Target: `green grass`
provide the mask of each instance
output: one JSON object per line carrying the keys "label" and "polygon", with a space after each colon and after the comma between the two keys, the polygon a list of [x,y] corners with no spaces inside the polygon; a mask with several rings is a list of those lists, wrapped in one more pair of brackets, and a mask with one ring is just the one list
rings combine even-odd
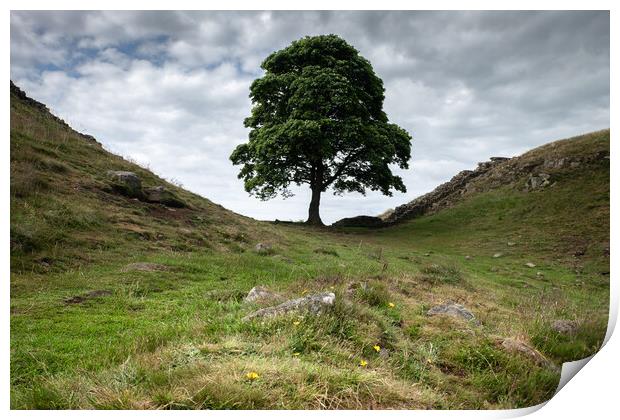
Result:
{"label": "green grass", "polygon": [[[473,195],[454,207],[386,229],[321,230],[297,224],[263,224],[238,215],[163,181],[148,171],[92,145],[45,115],[11,98],[11,407],[18,408],[256,409],[261,408],[317,409],[408,408],[430,409],[513,408],[539,404],[552,396],[559,380],[559,371],[503,350],[497,339],[511,336],[529,343],[556,365],[593,354],[601,344],[607,325],[610,262],[603,249],[609,244],[609,161],[585,165],[545,191],[528,193],[508,186]],[[242,318],[261,305],[245,303],[242,298],[257,284],[291,298],[314,292],[333,291],[338,298],[332,310],[318,317],[297,313],[264,321],[242,322]],[[138,172],[146,185],[165,184],[191,206],[172,212],[160,206],[129,200],[106,190],[104,171],[113,168]],[[448,299],[463,304],[475,314],[480,326],[447,317],[427,317],[427,309]],[[562,145],[572,154],[602,148],[599,134]],[[565,336],[550,330],[554,319],[568,319],[580,322],[576,334]],[[169,267],[163,271],[124,271],[131,262],[153,262]],[[258,254],[253,248],[260,241],[272,245],[270,253]],[[250,370],[260,375],[255,381],[245,377]],[[66,303],[78,295],[81,303]]]}

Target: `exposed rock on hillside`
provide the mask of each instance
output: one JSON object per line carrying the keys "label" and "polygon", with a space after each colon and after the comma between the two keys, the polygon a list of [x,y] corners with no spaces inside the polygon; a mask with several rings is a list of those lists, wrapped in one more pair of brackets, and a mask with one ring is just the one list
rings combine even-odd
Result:
{"label": "exposed rock on hillside", "polygon": [[363,215],[350,218],[345,218],[336,222],[331,226],[338,227],[382,227],[385,223],[381,218],[372,216],[367,216]]}
{"label": "exposed rock on hillside", "polygon": [[272,317],[285,314],[294,311],[303,311],[314,315],[321,313],[328,308],[334,305],[335,301],[335,294],[331,292],[324,292],[287,301],[279,305],[258,310],[244,317],[243,320],[246,321],[258,318]]}
{"label": "exposed rock on hillside", "polygon": [[135,173],[127,171],[108,171],[107,176],[113,181],[112,188],[122,194],[132,198],[142,198],[143,196],[141,181],[139,177]]}
{"label": "exposed rock on hillside", "polygon": [[163,186],[154,186],[156,187],[145,188],[144,193],[146,201],[154,203],[158,203],[163,204],[169,207],[174,207],[179,208],[186,207],[186,204],[174,194],[174,193]]}
{"label": "exposed rock on hillside", "polygon": [[427,314],[429,316],[442,315],[448,315],[454,317],[463,319],[467,321],[470,321],[476,324],[479,324],[479,322],[475,317],[473,313],[467,309],[462,305],[451,302],[447,302],[443,304],[435,306],[428,311]]}
{"label": "exposed rock on hillside", "polygon": [[[460,172],[449,181],[441,185],[434,190],[413,200],[406,204],[397,207],[383,219],[386,225],[395,223],[427,214],[431,214],[455,204],[471,194],[489,191],[495,188],[506,186],[511,186],[516,189],[529,192],[542,190],[553,185],[556,176],[578,170],[587,165],[604,163],[609,164],[609,155],[607,150],[584,150],[577,148],[575,138],[553,142],[532,150],[520,156],[512,158],[498,157],[492,157],[489,161],[479,163],[475,170],[465,170]],[[593,134],[608,135],[608,131],[604,130]]]}
{"label": "exposed rock on hillside", "polygon": [[80,133],[70,128],[68,124],[63,120],[52,114],[46,105],[31,98],[27,96],[25,92],[17,86],[10,80],[10,93],[14,95],[26,104],[34,108],[47,114],[51,118],[65,127],[74,131],[80,135],[85,139],[92,143],[100,146],[100,144],[93,136],[86,134]]}
{"label": "exposed rock on hillside", "polygon": [[244,299],[244,301],[249,302],[258,302],[271,301],[276,300],[282,297],[278,294],[273,292],[262,286],[257,286],[252,288],[248,294]]}

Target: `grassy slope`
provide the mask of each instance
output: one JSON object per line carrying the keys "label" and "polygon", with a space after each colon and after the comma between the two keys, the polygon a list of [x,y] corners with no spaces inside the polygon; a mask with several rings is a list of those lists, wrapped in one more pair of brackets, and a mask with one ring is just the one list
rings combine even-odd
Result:
{"label": "grassy slope", "polygon": [[[149,172],[90,145],[49,118],[11,98],[11,229],[12,251],[11,304],[11,399],[13,408],[383,408],[505,408],[536,404],[551,397],[559,378],[558,372],[502,350],[495,344],[498,337],[518,337],[529,342],[557,364],[594,353],[603,339],[607,320],[609,260],[601,251],[609,243],[609,162],[575,172],[544,192],[525,193],[508,187],[473,196],[453,208],[388,229],[336,231],[312,229],[304,226],[261,224],[229,212],[201,198],[178,189],[177,193],[193,206],[180,217],[169,217],[167,210],[103,192],[105,169],[128,169],[139,173],[147,186],[162,182]],[[244,323],[239,320],[255,307],[241,302],[245,292],[260,283],[291,297],[315,291],[334,290],[338,297],[335,311],[321,318],[288,317],[263,323]],[[426,309],[448,298],[466,304],[482,322],[481,328],[448,318],[427,318]],[[565,338],[548,329],[551,321],[562,317],[582,322],[577,335]],[[146,260],[170,266],[169,272],[123,272],[126,263]],[[609,147],[609,132],[572,141],[586,150]],[[63,299],[94,290],[109,290],[113,294],[66,305]],[[258,256],[251,248],[259,240],[274,243],[274,253]],[[372,347],[377,344],[390,351],[388,357],[380,357]],[[347,295],[351,283],[369,286]],[[255,370],[261,377],[251,382],[244,375]],[[535,270],[524,266],[528,260],[537,264]],[[503,258],[491,258],[494,252],[504,252]],[[577,245],[584,254],[573,258]]]}

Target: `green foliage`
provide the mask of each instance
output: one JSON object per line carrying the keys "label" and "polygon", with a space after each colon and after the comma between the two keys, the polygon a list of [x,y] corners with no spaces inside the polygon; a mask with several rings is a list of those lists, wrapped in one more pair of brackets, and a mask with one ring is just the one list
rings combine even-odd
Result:
{"label": "green foliage", "polygon": [[420,269],[420,273],[416,278],[422,281],[433,285],[445,283],[446,284],[457,284],[463,282],[463,276],[459,269],[454,265],[446,265],[434,263],[425,265]]}
{"label": "green foliage", "polygon": [[355,297],[361,301],[373,306],[382,306],[384,307],[388,305],[390,298],[389,290],[385,284],[379,281],[369,281],[361,284],[355,291]]}
{"label": "green foliage", "polygon": [[248,142],[237,147],[231,155],[232,163],[243,166],[238,177],[244,179],[245,189],[263,199],[269,199],[281,192],[287,196],[289,184],[309,184],[314,191],[321,192],[332,186],[336,193],[351,192],[365,193],[367,188],[391,195],[390,190],[407,191],[401,178],[392,174],[389,165],[394,164],[407,169],[410,156],[410,136],[405,130],[389,122],[383,110],[384,91],[383,82],[374,72],[371,65],[358,51],[336,35],[306,37],[296,41],[289,46],[268,56],[261,65],[266,74],[252,83],[250,96],[254,105],[251,116],[245,120],[245,125],[251,129]]}

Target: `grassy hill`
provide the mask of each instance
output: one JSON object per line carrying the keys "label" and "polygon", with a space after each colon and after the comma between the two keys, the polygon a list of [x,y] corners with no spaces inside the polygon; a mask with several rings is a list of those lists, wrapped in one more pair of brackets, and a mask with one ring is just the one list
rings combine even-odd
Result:
{"label": "grassy hill", "polygon": [[[609,159],[585,159],[609,150],[609,130],[552,143],[523,155],[537,158],[581,157],[584,164],[559,169],[552,174],[555,185],[527,192],[520,177],[479,188],[443,210],[382,229],[317,229],[302,225],[261,223],[236,214],[161,179],[149,171],[104,150],[93,138],[76,132],[39,105],[12,88],[11,103],[11,402],[12,408],[512,408],[537,404],[550,398],[558,384],[560,363],[590,355],[598,349],[606,331],[609,293]],[[334,309],[321,316],[295,314],[263,321],[243,322],[243,317],[260,306],[242,299],[256,284],[265,286],[287,299],[324,291],[336,293]],[[188,205],[181,209],[129,198],[111,188],[107,170],[125,170],[139,174],[144,186],[164,185]],[[426,315],[431,307],[449,300],[462,304],[476,315],[479,325],[451,317]],[[541,353],[545,361],[509,351],[500,344],[506,338],[516,339]],[[573,320],[578,327],[569,335],[552,330],[554,320]],[[255,252],[258,241],[272,245],[266,252]],[[258,379],[246,377],[256,371]]]}

